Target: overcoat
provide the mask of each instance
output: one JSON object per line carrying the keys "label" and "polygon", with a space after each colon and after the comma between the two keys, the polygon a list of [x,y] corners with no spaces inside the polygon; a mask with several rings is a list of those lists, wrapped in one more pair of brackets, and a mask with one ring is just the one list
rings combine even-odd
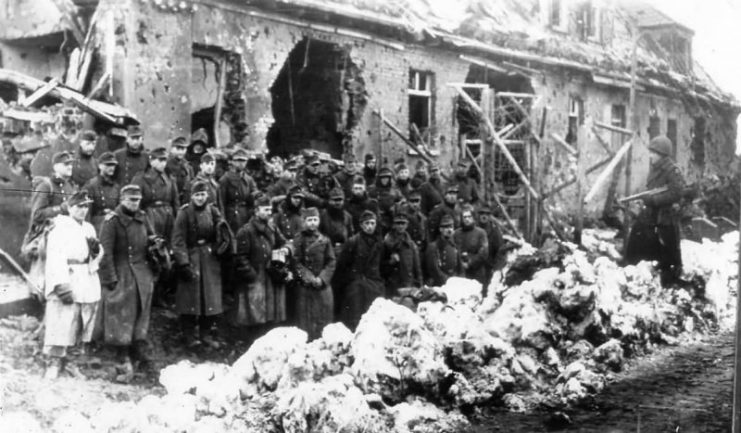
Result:
{"label": "overcoat", "polygon": [[149,167],[145,172],[137,174],[132,180],[132,183],[140,186],[142,193],[141,209],[145,212],[154,229],[155,232],[163,237],[169,242],[171,238],[173,225],[176,210],[180,207],[179,196],[176,185],[170,176],[165,173],[159,173],[155,170]]}
{"label": "overcoat", "polygon": [[133,341],[146,339],[149,324],[153,291],[154,275],[147,260],[148,237],[154,234],[144,212],[140,210],[129,216],[120,204],[114,212],[106,218],[101,229],[100,239],[102,248],[105,253],[101,262],[99,273],[103,288],[102,301],[103,325],[105,343],[115,345],[131,345]]}
{"label": "overcoat", "polygon": [[480,282],[482,286],[486,284],[486,263],[489,256],[489,247],[487,234],[485,230],[476,226],[470,227],[462,227],[456,230],[453,236],[454,241],[461,254],[461,262],[468,262],[468,267],[465,269],[464,276],[470,279],[474,279]]}
{"label": "overcoat", "polygon": [[114,155],[118,163],[114,176],[116,182],[123,186],[131,183],[135,175],[136,175],[145,171],[149,165],[149,158],[147,152],[143,150],[139,153],[133,153],[129,151],[127,147],[115,151]]}
{"label": "overcoat", "polygon": [[165,170],[169,176],[173,179],[179,194],[179,201],[186,204],[190,196],[190,189],[191,183],[195,176],[194,170],[187,160],[183,159],[179,159],[174,156],[170,156],[168,159]]}
{"label": "overcoat", "polygon": [[179,314],[211,316],[223,313],[222,296],[222,283],[220,262],[215,254],[217,240],[217,226],[223,220],[218,210],[209,203],[199,209],[191,202],[182,207],[176,218],[173,232],[172,245],[174,262],[178,268],[189,266],[193,276],[192,280],[187,281],[182,278],[178,280],[175,302],[175,310]]}
{"label": "overcoat", "polygon": [[285,240],[278,230],[254,217],[249,222],[238,230],[236,237],[236,252],[235,261],[236,271],[241,280],[236,282],[237,286],[237,307],[234,325],[257,325],[272,322],[281,322],[287,319],[285,286],[273,283],[267,271],[274,249],[280,248],[285,244]]}
{"label": "overcoat", "polygon": [[343,209],[338,209],[326,208],[321,211],[320,220],[319,231],[328,237],[331,243],[336,247],[340,246],[346,242],[354,233],[353,220],[352,215],[347,211]]}
{"label": "overcoat", "polygon": [[235,233],[247,223],[252,215],[254,194],[258,191],[255,181],[245,172],[229,171],[222,176],[219,180],[219,189],[220,201],[224,211],[224,217],[232,231]]}
{"label": "overcoat", "polygon": [[[398,296],[396,290],[400,288],[421,287],[422,283],[422,274],[419,253],[415,243],[406,231],[400,234],[391,231],[384,238],[383,246],[384,246],[381,263],[381,270],[386,282],[386,297]],[[399,258],[398,262],[392,263],[391,258],[393,254],[398,254]]]}
{"label": "overcoat", "polygon": [[376,234],[369,235],[362,232],[355,235],[343,246],[337,265],[336,278],[333,279],[333,285],[337,283],[340,305],[339,312],[341,321],[352,330],[356,327],[361,317],[365,313],[376,298],[384,296],[384,283],[380,273],[380,264],[383,247],[383,240]]}
{"label": "overcoat", "polygon": [[443,286],[449,277],[460,275],[460,257],[459,252],[452,238],[446,239],[441,236],[435,241],[429,243],[424,255],[424,272],[426,279],[426,284],[432,286]]}
{"label": "overcoat", "polygon": [[[334,302],[331,280],[335,270],[336,259],[333,246],[328,238],[317,231],[313,232],[303,230],[294,240],[294,254],[296,267],[298,275],[298,283],[295,291],[296,319],[297,326],[308,333],[310,339],[315,339],[320,337],[324,327],[333,322]],[[320,278],[322,282],[321,288],[306,283],[316,277]]]}
{"label": "overcoat", "polygon": [[88,192],[91,201],[89,214],[91,222],[95,228],[97,233],[99,233],[107,211],[113,211],[118,205],[120,197],[120,190],[121,186],[115,182],[113,178],[108,178],[98,175],[88,181],[82,188]]}

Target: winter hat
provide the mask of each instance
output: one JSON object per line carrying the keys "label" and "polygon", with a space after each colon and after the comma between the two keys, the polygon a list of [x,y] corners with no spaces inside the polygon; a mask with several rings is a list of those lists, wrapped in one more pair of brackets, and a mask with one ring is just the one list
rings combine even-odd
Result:
{"label": "winter hat", "polygon": [[362,223],[369,220],[376,220],[377,218],[375,213],[369,210],[364,210],[360,217],[360,223]]}

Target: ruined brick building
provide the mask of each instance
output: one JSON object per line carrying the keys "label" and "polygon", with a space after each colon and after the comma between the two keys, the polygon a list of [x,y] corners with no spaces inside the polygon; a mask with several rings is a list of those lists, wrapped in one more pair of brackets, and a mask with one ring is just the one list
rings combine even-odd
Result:
{"label": "ruined brick building", "polygon": [[[418,153],[404,142],[411,141],[445,166],[472,153],[485,168],[486,189],[516,195],[522,182],[498,150],[482,135],[480,125],[458,95],[456,86],[463,88],[485,111],[512,153],[546,203],[570,211],[577,208],[575,187],[552,190],[573,176],[574,162],[554,136],[560,137],[580,152],[580,163],[591,167],[619,148],[628,137],[604,128],[598,134],[585,126],[595,122],[636,130],[638,137],[610,192],[619,195],[642,190],[648,170],[647,139],[664,133],[673,141],[678,163],[690,180],[735,169],[735,141],[739,102],[715,85],[692,56],[693,31],[645,4],[590,0],[503,0],[447,2],[424,0],[99,0],[0,0],[0,61],[3,67],[39,77],[63,77],[70,68],[69,52],[78,45],[93,53],[82,91],[103,82],[101,98],[121,104],[137,114],[145,129],[147,146],[161,145],[178,133],[204,127],[218,146],[241,141],[246,147],[284,154],[310,146],[338,157],[373,153],[392,162],[401,156],[416,161]],[[602,211],[607,189],[586,206],[590,213]],[[635,87],[635,123],[630,120],[630,86]],[[532,219],[529,202],[518,216]],[[596,169],[587,175],[587,184],[600,173]],[[434,7],[448,2],[446,10]]]}

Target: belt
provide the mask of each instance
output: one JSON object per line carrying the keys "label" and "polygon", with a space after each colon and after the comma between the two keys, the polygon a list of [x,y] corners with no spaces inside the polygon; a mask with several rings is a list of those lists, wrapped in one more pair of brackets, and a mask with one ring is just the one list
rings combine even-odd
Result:
{"label": "belt", "polygon": [[206,245],[210,243],[208,240],[204,239],[200,239],[196,241],[196,245],[201,246]]}
{"label": "belt", "polygon": [[67,262],[68,265],[77,265],[88,264],[89,262],[89,258],[87,258],[83,260],[73,259],[68,259]]}
{"label": "belt", "polygon": [[171,205],[169,202],[161,201],[154,201],[148,206],[151,207],[171,207]]}

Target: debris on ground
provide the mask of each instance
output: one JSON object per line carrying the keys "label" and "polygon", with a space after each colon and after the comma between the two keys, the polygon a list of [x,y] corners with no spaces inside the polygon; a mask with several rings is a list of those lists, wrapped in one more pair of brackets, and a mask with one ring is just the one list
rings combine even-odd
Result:
{"label": "debris on ground", "polygon": [[[166,395],[148,395],[137,401],[105,402],[94,412],[53,410],[54,418],[45,426],[57,431],[134,431],[145,423],[158,431],[340,432],[438,432],[463,430],[468,422],[463,414],[481,407],[498,407],[514,412],[526,412],[543,404],[559,413],[598,394],[629,361],[659,345],[674,344],[731,324],[737,277],[738,232],[725,235],[721,242],[682,242],[684,270],[680,284],[663,288],[652,262],[620,268],[610,233],[585,231],[586,249],[550,240],[538,251],[526,244],[508,253],[506,268],[496,273],[484,297],[480,283],[453,277],[442,287],[426,289],[427,300],[417,299],[412,308],[384,299],[376,299],[353,333],[342,324],[328,324],[320,338],[309,343],[305,332],[293,327],[275,328],[256,340],[233,364],[182,360],[160,370],[159,381]],[[19,411],[2,413],[0,426],[17,423],[34,432],[34,416]],[[30,331],[37,325],[27,318],[14,318],[0,326]]]}

